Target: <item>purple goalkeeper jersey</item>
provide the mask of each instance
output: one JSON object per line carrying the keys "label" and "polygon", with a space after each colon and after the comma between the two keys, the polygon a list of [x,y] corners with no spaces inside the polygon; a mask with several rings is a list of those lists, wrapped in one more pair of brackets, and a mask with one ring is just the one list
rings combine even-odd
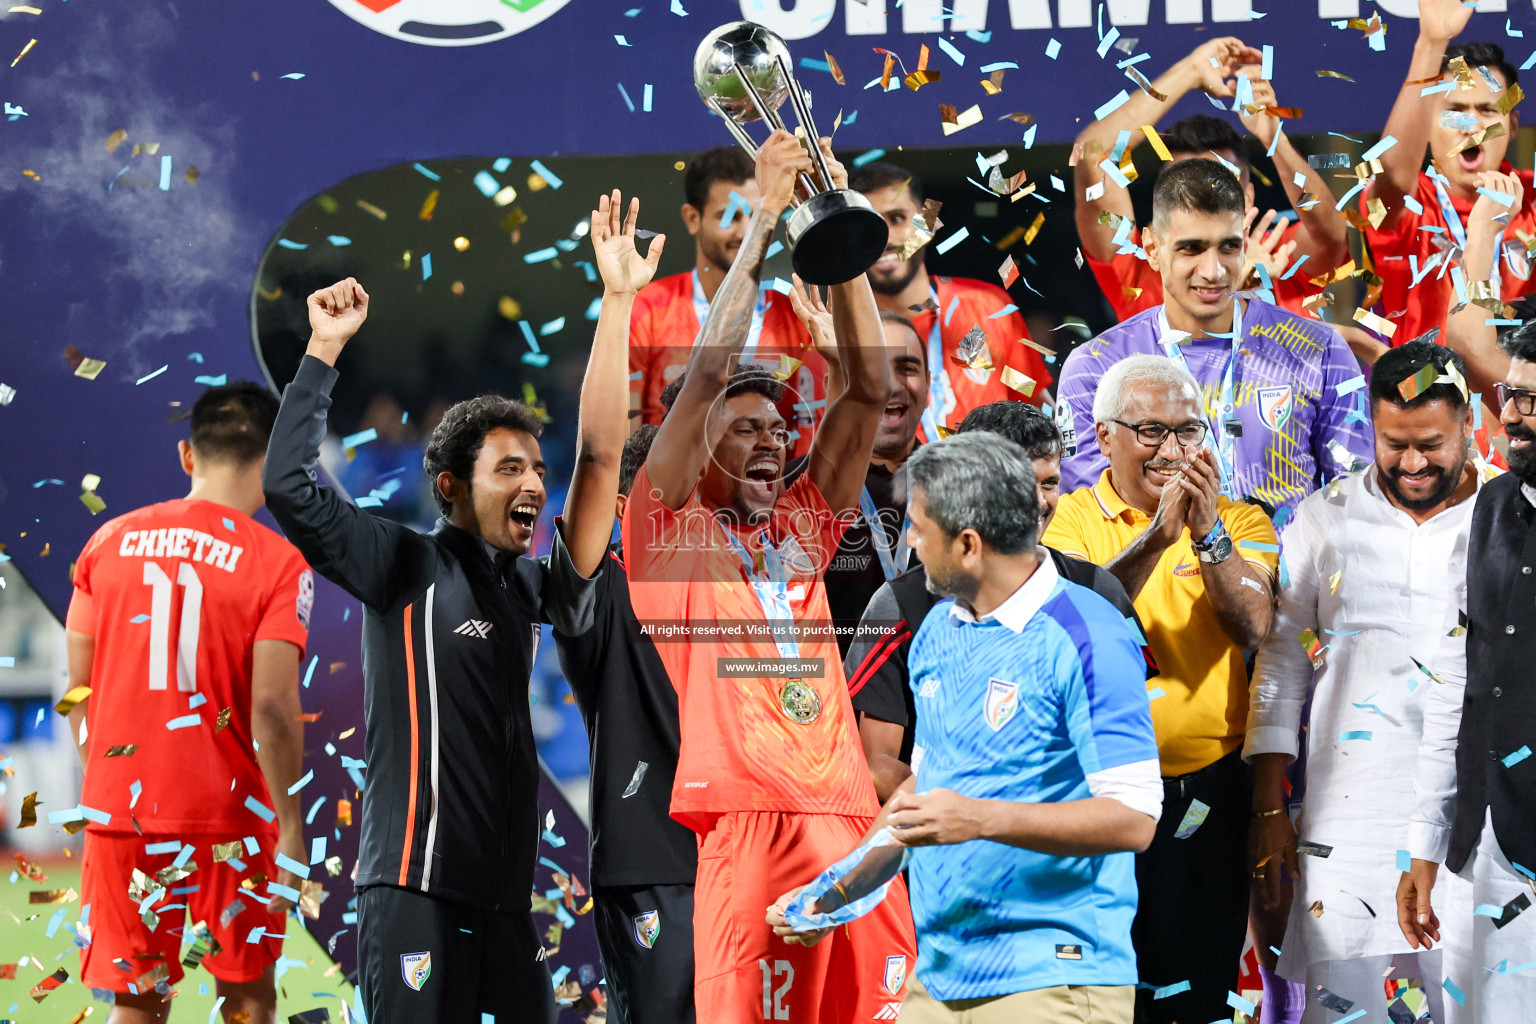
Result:
{"label": "purple goalkeeper jersey", "polygon": [[[1186,339],[1177,347],[1203,391],[1213,447],[1218,429],[1227,436],[1235,499],[1253,497],[1277,509],[1277,527],[1283,526],[1295,504],[1327,482],[1374,458],[1367,383],[1360,366],[1340,334],[1323,322],[1299,317],[1278,306],[1250,298],[1241,316],[1243,339],[1231,375],[1232,413],[1222,411],[1232,341],[1226,338]],[[1056,417],[1069,452],[1062,460],[1062,493],[1094,484],[1109,462],[1098,450],[1092,406],[1096,385],[1113,363],[1133,354],[1169,355],[1161,340],[1167,327],[1159,305],[1134,316],[1075,349],[1065,360],[1060,376]]]}

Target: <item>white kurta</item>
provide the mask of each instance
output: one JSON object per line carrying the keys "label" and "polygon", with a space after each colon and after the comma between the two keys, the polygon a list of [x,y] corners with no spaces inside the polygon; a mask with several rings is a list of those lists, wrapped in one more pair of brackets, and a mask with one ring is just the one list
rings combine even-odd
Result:
{"label": "white kurta", "polygon": [[[1304,981],[1308,964],[1409,952],[1396,918],[1395,893],[1399,878],[1398,851],[1414,850],[1433,839],[1411,823],[1426,696],[1440,686],[1413,659],[1442,679],[1461,684],[1465,676],[1465,636],[1453,636],[1466,603],[1466,556],[1473,500],[1466,500],[1419,525],[1385,498],[1373,466],[1309,496],[1300,505],[1283,541],[1280,600],[1272,631],[1258,655],[1250,703],[1245,757],[1274,752],[1297,756],[1304,703],[1312,699],[1307,735],[1306,786],[1296,829],[1301,840],[1333,847],[1328,857],[1304,856],[1278,971],[1287,978]],[[1311,628],[1328,648],[1316,671],[1297,634]],[[1321,917],[1308,911],[1320,901]]]}

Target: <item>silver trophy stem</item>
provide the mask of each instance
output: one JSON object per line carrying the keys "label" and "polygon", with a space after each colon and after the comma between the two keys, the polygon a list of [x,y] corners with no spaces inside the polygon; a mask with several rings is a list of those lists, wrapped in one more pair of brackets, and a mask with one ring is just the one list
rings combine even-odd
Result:
{"label": "silver trophy stem", "polygon": [[825,190],[831,190],[834,186],[829,169],[819,145],[819,135],[812,116],[809,103],[797,80],[791,77],[787,64],[783,57],[777,57],[776,62],[788,86],[789,98],[794,106],[797,122],[807,133],[810,153],[820,174]]}
{"label": "silver trophy stem", "polygon": [[[742,65],[738,63],[733,65],[750,101],[766,124],[773,130],[787,130],[782,117],[766,103],[751,81]],[[809,176],[803,173],[796,175],[804,187],[808,197],[831,188],[831,180],[823,165],[821,169],[825,185],[819,188]],[[789,76],[781,59],[778,64],[792,98],[798,94],[797,82]],[[819,148],[813,140],[812,149],[818,162],[820,158]],[[797,120],[804,127],[804,122],[799,120],[799,108],[797,104],[796,111]]]}
{"label": "silver trophy stem", "polygon": [[711,109],[722,118],[727,128],[746,152],[755,159],[757,149],[757,145],[743,127],[734,120],[723,108],[718,98],[711,96],[706,102]]}

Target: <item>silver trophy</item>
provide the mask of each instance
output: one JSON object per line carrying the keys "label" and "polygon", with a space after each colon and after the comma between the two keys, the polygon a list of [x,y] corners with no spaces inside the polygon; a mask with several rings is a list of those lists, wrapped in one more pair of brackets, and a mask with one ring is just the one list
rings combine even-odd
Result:
{"label": "silver trophy", "polygon": [[798,125],[808,138],[815,173],[799,175],[808,198],[797,199],[786,229],[794,269],[808,284],[827,285],[850,281],[873,265],[885,250],[889,232],[884,219],[859,192],[835,188],[819,145],[808,96],[791,74],[788,47],[776,33],[754,22],[740,21],[723,25],[707,35],[696,51],[693,67],[695,86],[706,105],[719,114],[740,145],[754,157],[759,146],[742,126],[761,119],[772,129],[786,128],[778,111],[787,99],[792,103]]}

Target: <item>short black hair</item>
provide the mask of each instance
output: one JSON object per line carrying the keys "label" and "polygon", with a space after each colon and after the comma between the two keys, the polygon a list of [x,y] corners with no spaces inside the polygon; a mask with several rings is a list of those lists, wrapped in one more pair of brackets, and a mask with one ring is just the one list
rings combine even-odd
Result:
{"label": "short black hair", "polygon": [[659,429],[657,424],[643,424],[626,439],[623,447],[620,466],[619,493],[627,496],[632,488],[635,477],[648,456],[650,448]]}
{"label": "short black hair", "polygon": [[1446,73],[1452,60],[1459,56],[1464,59],[1468,67],[1474,71],[1480,66],[1486,66],[1499,71],[1504,79],[1506,89],[1518,83],[1518,71],[1506,58],[1503,50],[1498,44],[1482,41],[1469,41],[1452,45],[1447,48],[1441,62],[1441,75]]}
{"label": "short black hair", "polygon": [[[755,365],[737,368],[731,375],[723,399],[728,400],[744,393],[755,393],[763,395],[776,404],[782,400],[784,385],[771,371]],[[659,399],[666,412],[670,411],[683,387],[686,376],[686,370],[664,388]]]}
{"label": "short black hair", "polygon": [[279,400],[266,386],[249,381],[239,380],[207,389],[193,405],[190,416],[190,443],[200,459],[244,467],[265,455],[279,407]]}
{"label": "short black hair", "polygon": [[1175,163],[1163,169],[1155,184],[1153,199],[1153,216],[1154,232],[1158,225],[1166,225],[1168,215],[1180,210],[1212,215],[1235,213],[1241,217],[1246,211],[1246,199],[1238,179],[1224,166],[1216,160],[1197,157]]}
{"label": "short black hair", "polygon": [[877,161],[849,169],[849,188],[860,193],[867,193],[907,182],[907,190],[917,206],[921,209],[926,197],[920,177],[907,170],[890,162]]}
{"label": "short black hair", "polygon": [[1404,409],[1418,408],[1438,399],[1456,410],[1466,409],[1469,398],[1454,383],[1433,384],[1408,401],[1404,400],[1399,389],[1399,384],[1427,367],[1433,367],[1437,378],[1446,373],[1448,367],[1454,367],[1465,381],[1466,366],[1461,357],[1449,348],[1427,340],[1414,340],[1383,353],[1372,368],[1370,392],[1371,403],[1386,402]]}
{"label": "short black hair", "polygon": [[1208,114],[1198,114],[1181,119],[1161,135],[1168,150],[1174,154],[1192,154],[1203,156],[1213,152],[1229,151],[1233,153],[1239,166],[1246,167],[1249,163],[1244,139],[1228,121]]}
{"label": "short black hair", "polygon": [[452,504],[437,485],[437,477],[444,471],[468,484],[472,480],[473,466],[483,446],[486,435],[493,430],[502,428],[540,438],[543,425],[537,412],[524,403],[496,395],[482,395],[451,406],[434,429],[423,458],[423,466],[431,485],[434,499],[444,516],[451,512]]}
{"label": "short black hair", "polygon": [[973,408],[964,418],[955,432],[987,431],[1003,436],[1021,447],[1031,460],[1060,457],[1063,447],[1062,435],[1052,420],[1035,407],[1024,402],[1012,400],[1000,400]]}
{"label": "short black hair", "polygon": [[898,313],[888,310],[881,310],[879,315],[882,322],[897,325],[903,327],[909,331],[918,339],[924,367],[928,370],[928,357],[927,346],[922,335],[917,329],[912,320]]}
{"label": "short black hair", "polygon": [[695,157],[688,165],[684,174],[685,202],[702,212],[707,204],[711,186],[719,180],[741,185],[756,178],[754,161],[738,146],[726,146],[709,150]]}
{"label": "short black hair", "polygon": [[1536,363],[1536,296],[1527,296],[1515,304],[1515,319],[1523,320],[1523,324],[1504,330],[1499,337],[1499,347],[1514,360]]}

